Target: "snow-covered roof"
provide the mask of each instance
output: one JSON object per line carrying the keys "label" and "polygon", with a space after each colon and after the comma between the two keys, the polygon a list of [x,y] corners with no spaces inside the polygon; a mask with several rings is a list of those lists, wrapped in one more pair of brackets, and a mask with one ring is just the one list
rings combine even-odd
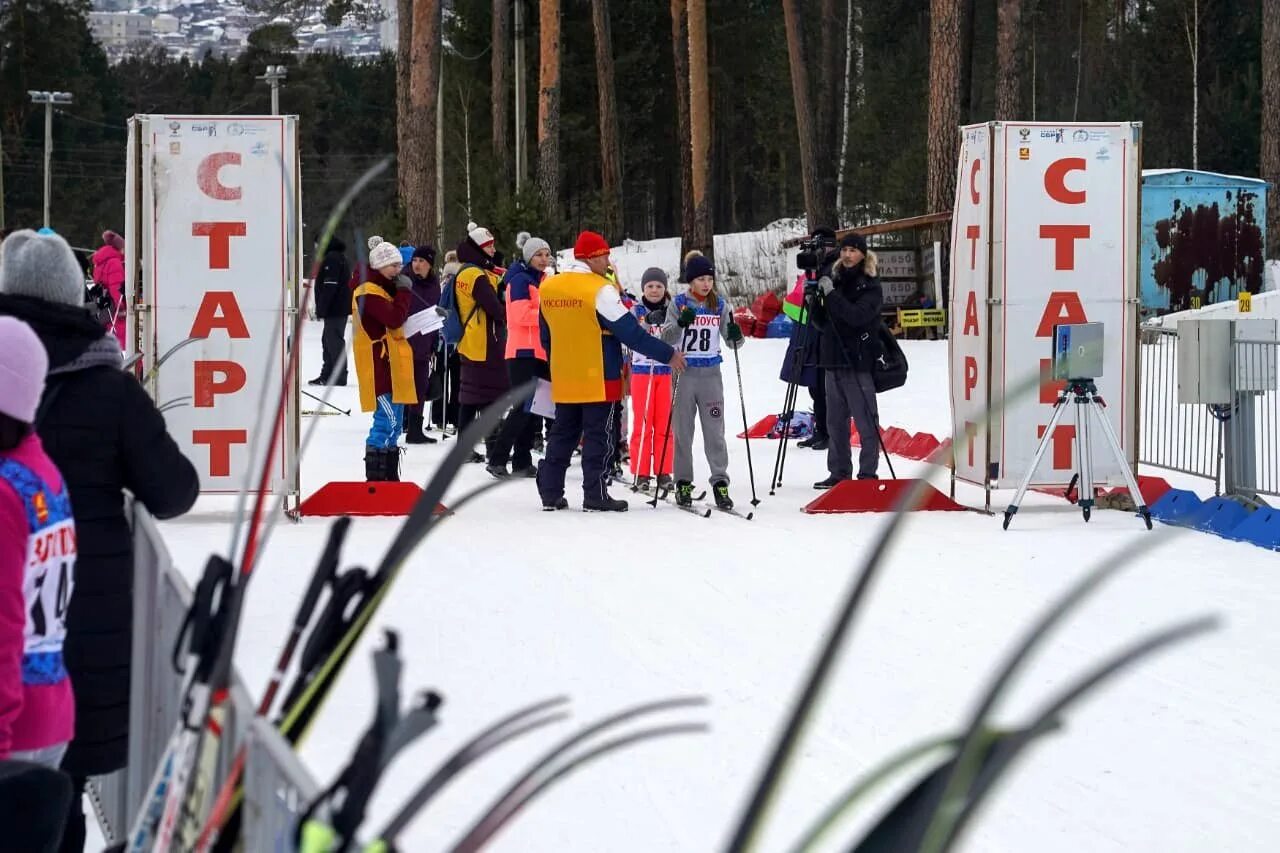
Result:
{"label": "snow-covered roof", "polygon": [[1142,174],[1143,178],[1185,173],[1222,179],[1234,182],[1241,182],[1265,184],[1265,180],[1259,178],[1233,175],[1202,170],[1171,168],[1161,168],[1157,169],[1143,169]]}

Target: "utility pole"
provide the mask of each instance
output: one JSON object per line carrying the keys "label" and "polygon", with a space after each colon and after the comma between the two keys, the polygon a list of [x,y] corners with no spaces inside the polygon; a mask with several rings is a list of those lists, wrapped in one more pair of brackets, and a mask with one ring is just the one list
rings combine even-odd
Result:
{"label": "utility pole", "polygon": [[43,220],[44,227],[50,227],[51,180],[52,126],[52,113],[54,104],[70,104],[73,99],[71,94],[66,92],[57,92],[28,90],[29,95],[33,103],[45,105],[44,177]]}
{"label": "utility pole", "polygon": [[287,67],[279,65],[268,65],[264,74],[255,79],[267,81],[271,88],[271,115],[279,115],[279,87],[287,76]]}
{"label": "utility pole", "polygon": [[515,186],[517,195],[521,189],[526,169],[526,81],[524,0],[515,0],[514,9],[515,42],[514,53],[515,77]]}

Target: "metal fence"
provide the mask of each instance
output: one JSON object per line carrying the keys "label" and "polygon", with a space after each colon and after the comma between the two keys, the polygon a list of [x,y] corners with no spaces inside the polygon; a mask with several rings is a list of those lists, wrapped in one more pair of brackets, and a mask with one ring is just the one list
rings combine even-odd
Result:
{"label": "metal fence", "polygon": [[297,848],[294,842],[297,817],[306,804],[318,795],[319,787],[290,745],[268,721],[259,718],[252,721],[247,733],[248,749],[244,780],[244,851],[272,851],[276,853],[291,853]]}
{"label": "metal fence", "polygon": [[[103,836],[108,845],[122,841],[142,801],[173,727],[180,717],[182,678],[174,666],[173,650],[193,593],[183,577],[176,571],[156,523],[141,505],[134,501],[131,512],[134,545],[133,640],[131,676],[128,765],[110,776],[91,778],[88,793]],[[245,732],[254,717],[254,707],[237,673],[233,676],[231,711],[224,725],[214,778],[216,790],[225,779],[236,750],[245,740]],[[249,851],[270,848],[246,847]]]}
{"label": "metal fence", "polygon": [[1217,495],[1222,467],[1222,422],[1207,406],[1181,405],[1178,401],[1177,371],[1178,359],[1178,336],[1176,328],[1144,327],[1142,333],[1140,384],[1140,412],[1139,463],[1205,478],[1214,482]]}
{"label": "metal fence", "polygon": [[1280,394],[1276,389],[1280,366],[1280,345],[1276,341],[1238,337],[1231,345],[1229,376],[1231,402],[1220,405],[1180,404],[1178,388],[1178,329],[1146,325],[1142,331],[1140,389],[1139,463],[1204,478],[1214,483],[1214,492],[1252,500],[1261,495],[1280,496]]}

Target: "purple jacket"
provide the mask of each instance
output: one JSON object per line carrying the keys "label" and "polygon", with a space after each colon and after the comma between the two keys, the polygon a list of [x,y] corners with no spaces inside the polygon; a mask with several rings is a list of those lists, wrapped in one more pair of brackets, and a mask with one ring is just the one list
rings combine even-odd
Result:
{"label": "purple jacket", "polygon": [[[413,335],[408,339],[413,351],[415,386],[420,400],[425,400],[427,395],[431,368],[438,342],[438,333],[434,332],[426,335]],[[441,286],[433,269],[425,278],[414,275],[410,270],[408,274],[413,284],[409,315],[429,310],[434,311],[440,300]]]}

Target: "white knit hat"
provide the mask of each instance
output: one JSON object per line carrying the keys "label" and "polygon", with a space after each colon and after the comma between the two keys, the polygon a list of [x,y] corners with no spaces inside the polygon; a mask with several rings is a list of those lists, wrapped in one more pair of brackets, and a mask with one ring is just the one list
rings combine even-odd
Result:
{"label": "white knit hat", "polygon": [[0,412],[20,422],[29,424],[33,422],[44,390],[48,359],[45,347],[36,334],[27,324],[13,317],[0,316]]}
{"label": "white knit hat", "polygon": [[42,235],[30,230],[20,230],[8,236],[0,247],[0,292],[28,296],[63,305],[82,306],[85,301],[85,276],[70,247],[62,237],[55,234]]}
{"label": "white knit hat", "polygon": [[387,242],[381,242],[373,247],[369,256],[369,263],[372,268],[380,270],[384,267],[392,265],[403,265],[403,259],[399,249]]}
{"label": "white knit hat", "polygon": [[486,245],[493,244],[495,239],[491,232],[485,227],[476,225],[474,222],[468,222],[467,226],[469,238],[479,247],[483,248]]}

